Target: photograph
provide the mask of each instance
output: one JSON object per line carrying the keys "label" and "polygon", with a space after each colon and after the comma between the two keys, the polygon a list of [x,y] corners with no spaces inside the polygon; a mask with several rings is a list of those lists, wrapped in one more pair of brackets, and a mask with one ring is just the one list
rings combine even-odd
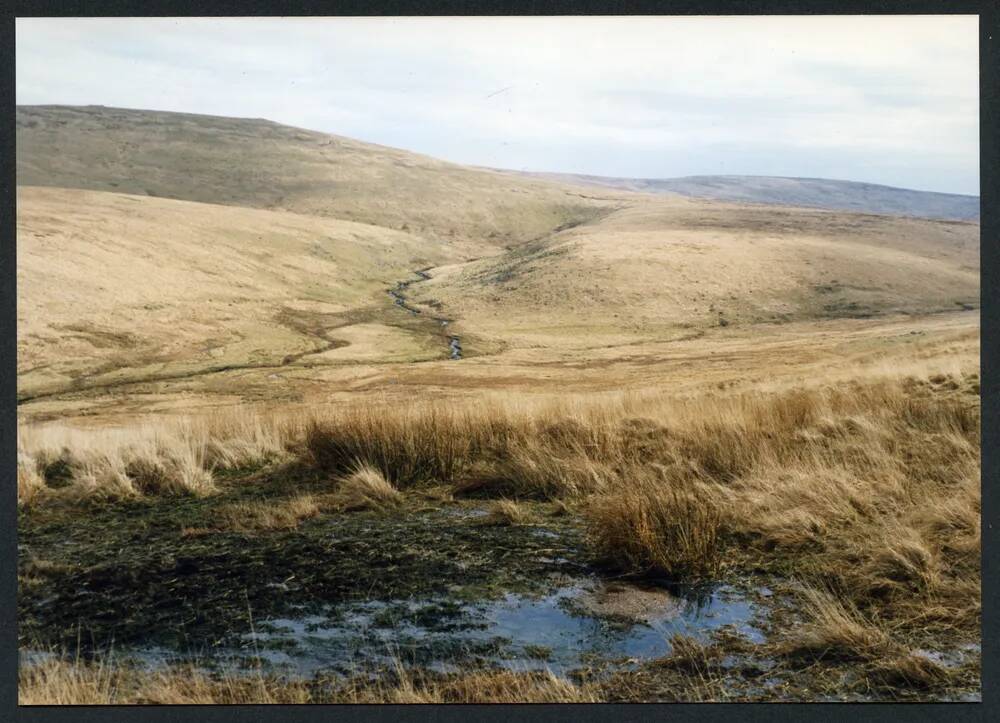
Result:
{"label": "photograph", "polygon": [[16,522],[16,639],[17,707],[292,704],[855,703],[983,702],[980,168],[980,15],[976,14],[86,17],[12,18],[11,174],[10,306],[16,296],[16,376],[11,361],[10,515]]}

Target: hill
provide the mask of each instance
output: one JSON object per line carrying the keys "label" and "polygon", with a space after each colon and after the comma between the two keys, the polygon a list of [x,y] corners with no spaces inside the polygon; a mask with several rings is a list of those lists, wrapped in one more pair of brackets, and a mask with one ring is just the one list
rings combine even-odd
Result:
{"label": "hill", "polygon": [[349,360],[358,348],[337,351],[339,347],[376,345],[381,359],[411,360],[438,356],[444,347],[406,314],[392,313],[384,291],[413,270],[462,258],[462,247],[368,224],[290,213],[72,189],[21,187],[18,193],[18,357],[19,395],[22,399],[54,391],[112,385],[128,381],[180,378],[213,370],[275,367],[310,363],[326,354]]}
{"label": "hill", "polygon": [[699,176],[665,179],[634,179],[551,173],[527,174],[528,175],[587,186],[619,190],[672,194],[688,197],[745,203],[796,206],[879,214],[957,220],[978,221],[980,214],[980,200],[978,196],[919,191],[875,184],[829,179],[731,175]]}
{"label": "hill", "polygon": [[[676,380],[668,359],[681,346],[696,357],[713,344],[753,344],[755,339],[816,334],[824,323],[974,309],[979,297],[979,224],[724,202],[614,188],[591,190],[551,180],[460,166],[402,151],[258,120],[102,108],[24,107],[18,109],[18,400],[50,415],[101,398],[107,410],[150,409],[155,397],[168,407],[239,400],[270,401],[392,392],[485,388],[554,383],[553,364],[563,386],[617,388],[626,379],[653,378],[653,365]],[[869,325],[837,330],[864,350]],[[460,338],[463,362],[452,362],[451,334]],[[622,366],[641,357],[640,369]]]}
{"label": "hill", "polygon": [[16,109],[17,185],[75,188],[292,212],[362,222],[444,240],[484,242],[501,246],[536,238],[562,226],[592,218],[611,202],[569,186],[464,167],[413,153],[261,120],[88,106],[21,106]]}
{"label": "hill", "polygon": [[728,205],[673,198],[648,200],[501,255],[436,271],[432,280],[415,288],[426,302],[458,310],[466,326],[515,345],[595,347],[628,343],[628,339],[678,338],[719,326],[925,313],[977,306],[979,291],[979,226],[974,224],[790,208]]}

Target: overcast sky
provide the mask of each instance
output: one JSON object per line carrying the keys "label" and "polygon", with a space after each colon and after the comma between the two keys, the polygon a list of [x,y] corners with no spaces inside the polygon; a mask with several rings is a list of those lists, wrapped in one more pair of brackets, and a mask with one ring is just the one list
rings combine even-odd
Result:
{"label": "overcast sky", "polygon": [[508,168],[647,178],[705,174],[783,175],[848,179],[937,191],[978,194],[978,28],[976,16],[849,17],[633,18],[179,19],[17,19],[17,103],[90,104],[263,118],[416,151],[461,163]]}

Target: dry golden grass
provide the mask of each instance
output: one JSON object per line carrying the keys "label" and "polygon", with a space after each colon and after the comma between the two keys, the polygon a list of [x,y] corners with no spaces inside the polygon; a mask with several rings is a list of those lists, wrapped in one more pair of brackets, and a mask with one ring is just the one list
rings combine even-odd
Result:
{"label": "dry golden grass", "polygon": [[291,459],[290,445],[302,436],[303,422],[281,415],[272,415],[265,419],[257,415],[244,415],[231,411],[193,418],[140,423],[130,427],[103,427],[84,429],[60,424],[20,427],[18,435],[20,505],[32,499],[42,491],[51,499],[82,498],[125,499],[149,495],[208,495],[217,492],[214,472],[257,468]]}
{"label": "dry golden grass", "polygon": [[[21,187],[18,192],[18,349],[19,397],[146,379],[183,378],[226,367],[271,367],[280,371],[301,355],[324,351],[335,337],[351,342],[355,356],[383,359],[386,336],[370,340],[355,331],[343,312],[364,309],[380,301],[388,309],[385,288],[411,275],[413,268],[456,258],[456,250],[440,241],[420,239],[404,232],[345,221],[323,220],[289,213],[72,190]],[[397,362],[434,357],[423,349],[423,341],[389,328]]]}
{"label": "dry golden grass", "polygon": [[[806,570],[835,584],[853,605],[901,624],[973,629],[979,618],[979,453],[979,411],[977,398],[948,390],[966,386],[961,377],[952,377],[953,386],[911,378],[770,393],[678,399],[659,396],[622,398],[586,405],[555,405],[532,410],[437,410],[397,426],[386,423],[383,441],[376,444],[372,425],[364,425],[366,444],[393,447],[403,434],[408,448],[419,451],[422,469],[446,470],[461,492],[582,497],[593,543],[604,556],[625,568],[676,575],[711,574],[729,544],[756,549],[776,561],[800,559]],[[391,457],[379,459],[403,484],[419,484],[422,477],[411,473],[412,457],[395,470]],[[312,448],[326,448],[321,426],[313,430]],[[340,424],[336,439],[352,438]],[[510,469],[531,470],[531,474],[510,475]]]}
{"label": "dry golden grass", "polygon": [[508,526],[530,524],[533,518],[529,511],[515,500],[501,499],[491,503],[488,513],[482,520],[482,524],[498,526]]}
{"label": "dry golden grass", "polygon": [[676,481],[656,476],[652,477],[637,471],[625,485],[610,492],[595,497],[589,504],[586,514],[592,545],[603,559],[628,572],[650,573],[675,577],[711,577],[719,571],[721,550],[718,540],[721,523],[721,514],[717,504],[707,495],[685,487],[678,487]]}
{"label": "dry golden grass", "polygon": [[242,468],[253,468],[288,460],[292,456],[288,448],[292,440],[300,436],[301,423],[293,419],[273,415],[265,421],[259,415],[234,413],[232,410],[201,419],[198,433],[205,438],[205,463],[211,468],[234,470]]}
{"label": "dry golden grass", "polygon": [[[592,192],[447,164],[401,152],[262,122],[103,109],[19,109],[34,125],[19,126],[18,273],[18,382],[23,414],[61,417],[91,406],[104,417],[161,404],[174,408],[257,399],[267,401],[356,399],[371,392],[410,395],[410,384],[439,393],[515,388],[558,393],[642,385],[675,389],[678,375],[700,385],[771,381],[774,366],[796,366],[798,374],[845,364],[840,335],[846,328],[869,365],[884,363],[884,350],[869,340],[872,327],[939,325],[908,315],[953,310],[979,303],[978,226],[801,209],[737,206],[623,193]],[[413,304],[453,320],[447,329],[460,334],[467,356],[489,364],[449,364],[441,326],[395,308],[385,291],[415,269],[433,266],[432,279],[407,290]],[[882,337],[888,347],[916,346],[918,341],[887,327]],[[184,173],[172,174],[173,152],[184,154]],[[247,143],[259,149],[252,169],[245,169]],[[170,154],[147,139],[168,134]],[[53,157],[51,137],[83,138],[61,144]],[[893,323],[851,317],[896,315]],[[331,182],[336,174],[334,194],[317,191]],[[693,370],[671,362],[683,355]],[[269,176],[257,162],[272,162]],[[817,344],[830,353],[818,360]],[[122,153],[136,158],[122,167]]]}
{"label": "dry golden grass", "polygon": [[871,677],[881,685],[891,690],[927,688],[947,682],[951,674],[947,668],[924,656],[909,653],[879,661],[871,668]]}
{"label": "dry golden grass", "polygon": [[[904,631],[976,633],[980,609],[979,319],[974,312],[938,313],[979,303],[979,226],[790,208],[759,208],[580,189],[452,165],[413,154],[261,121],[91,108],[39,108],[18,110],[18,367],[20,404],[18,507],[217,493],[229,484],[254,484],[262,467],[306,463],[336,482],[334,492],[223,508],[218,529],[290,529],[322,509],[397,509],[410,489],[444,502],[453,494],[496,498],[491,522],[522,524],[524,509],[503,498],[547,500],[582,514],[594,552],[622,570],[675,577],[714,575],[722,563],[755,565],[829,585],[834,597],[804,592],[809,619],[787,654],[854,657],[880,679],[932,686],[940,671],[893,642]],[[47,663],[25,685],[57,700],[197,702],[314,701],[311,688],[243,680],[224,682],[184,670],[142,677],[125,669]],[[552,677],[485,673],[458,679],[413,679],[400,672],[390,688],[360,684],[339,694],[357,701],[583,700],[593,692]],[[393,307],[384,291],[413,270],[434,265],[431,280],[409,287],[410,302],[453,319],[446,330],[460,335],[467,358],[450,363],[441,325]],[[678,640],[677,660],[695,661],[697,651]],[[708,679],[704,697],[719,693]]]}
{"label": "dry golden grass", "polygon": [[872,660],[900,654],[901,650],[884,630],[865,619],[855,607],[830,593],[808,587],[803,593],[805,622],[787,633],[779,649],[783,653],[789,655],[801,655],[817,658],[828,658]]}
{"label": "dry golden grass", "polygon": [[45,480],[39,472],[35,460],[25,454],[18,454],[17,465],[17,503],[19,507],[32,505],[46,489]]}
{"label": "dry golden grass", "polygon": [[389,684],[361,682],[357,687],[346,687],[337,693],[339,701],[353,703],[496,703],[500,704],[531,703],[599,703],[598,692],[590,686],[575,684],[550,672],[537,673],[506,671],[477,672],[440,679],[418,679],[398,668],[395,678]]}
{"label": "dry golden grass", "polygon": [[149,672],[103,660],[93,663],[50,659],[40,663],[20,666],[18,691],[20,705],[116,705],[139,704],[181,705],[200,704],[290,704],[311,702],[308,690],[299,683],[270,681],[258,676],[235,677],[231,676],[211,677],[194,669],[180,668]]}
{"label": "dry golden grass", "polygon": [[454,164],[407,151],[259,119],[233,118],[132,109],[70,106],[22,106],[17,109],[18,184],[82,188],[262,209],[284,209],[323,219],[346,219],[368,225],[413,232],[427,243],[446,238],[451,245],[469,239],[501,246],[532,239],[608,205],[624,195],[615,192],[583,193],[577,187]]}
{"label": "dry golden grass", "polygon": [[[243,459],[258,463],[274,454],[299,455],[339,481],[337,491],[321,503],[344,509],[395,508],[402,488],[435,489],[450,486],[457,494],[569,500],[582,511],[596,552],[622,569],[679,577],[713,575],[724,557],[738,565],[741,554],[771,561],[776,570],[822,578],[866,618],[928,630],[975,630],[980,616],[979,403],[968,387],[978,375],[941,374],[939,379],[903,377],[783,390],[678,397],[656,394],[566,397],[532,404],[513,396],[507,403],[378,405],[340,410],[312,409],[311,419],[292,424],[282,417],[252,419],[242,425],[202,424],[144,433],[147,440],[171,439],[177,448],[102,431],[61,436],[27,427],[21,429],[22,468],[27,460],[66,459],[73,479],[66,489],[40,489],[26,472],[23,497],[38,503],[72,493],[111,497],[145,494],[203,493],[194,472],[212,456],[198,450],[219,449],[218,434],[229,450],[245,450],[225,457],[230,466]],[[178,463],[175,479],[152,473],[174,459],[191,460],[190,469]],[[136,472],[136,449],[157,462]]]}
{"label": "dry golden grass", "polygon": [[393,410],[373,407],[352,409],[333,418],[315,422],[306,432],[306,444],[315,462],[320,468],[333,475],[350,474],[359,463],[370,466],[394,484],[402,486],[437,481],[452,481],[458,467],[468,457],[470,438],[477,433],[470,425],[464,424],[459,414],[428,405],[416,405]]}
{"label": "dry golden grass", "polygon": [[320,503],[312,495],[300,495],[288,499],[278,500],[271,499],[258,502],[235,503],[223,506],[219,512],[219,529],[249,532],[294,529],[304,520],[317,516],[320,512]]}
{"label": "dry golden grass", "polygon": [[[908,375],[962,374],[979,366],[979,319],[973,311],[919,317],[899,316],[721,327],[699,330],[678,328],[661,336],[625,334],[615,343],[597,341],[585,351],[569,346],[498,347],[490,338],[458,323],[448,327],[459,332],[470,356],[460,362],[396,363],[349,363],[312,357],[280,368],[235,369],[168,380],[155,384],[133,384],[18,404],[19,418],[25,422],[53,420],[86,424],[133,424],[152,415],[204,414],[206,410],[225,408],[295,409],[305,414],[330,403],[345,407],[386,404],[405,407],[417,399],[491,404],[496,397],[506,407],[512,398],[535,399],[574,396],[613,396],[624,388],[646,393],[667,391],[676,396],[766,391]],[[444,354],[448,342],[437,325],[419,325],[406,333],[429,332],[422,341],[432,346],[434,354]],[[407,325],[406,313],[390,310]],[[349,346],[334,351],[351,352]]]}
{"label": "dry golden grass", "polygon": [[393,674],[373,682],[369,679],[353,680],[334,686],[315,686],[306,681],[287,680],[263,675],[210,675],[193,668],[176,667],[150,672],[106,661],[91,663],[51,659],[36,664],[22,665],[19,674],[19,704],[24,705],[105,705],[149,704],[173,705],[347,703],[590,703],[599,701],[597,691],[591,686],[575,684],[551,673],[526,673],[507,671],[485,671],[445,677],[417,677],[398,666]]}
{"label": "dry golden grass", "polygon": [[928,657],[916,653],[894,639],[882,625],[868,619],[849,601],[828,591],[807,587],[803,592],[805,622],[784,633],[774,648],[779,654],[816,660],[858,661],[866,664],[868,680],[891,690],[928,688],[946,682],[953,672]]}
{"label": "dry golden grass", "polygon": [[[338,366],[350,362],[403,362],[447,357],[434,324],[416,334],[403,330],[385,291],[417,269],[478,258],[547,234],[564,225],[593,219],[612,206],[620,194],[582,194],[576,188],[452,164],[403,151],[263,121],[120,109],[35,107],[18,109],[18,305],[19,398],[28,398],[128,382],[197,377],[222,369],[268,367],[267,375],[297,364],[304,353],[308,364]],[[388,324],[372,316],[375,307],[388,314]],[[342,348],[328,350],[335,339]]]}
{"label": "dry golden grass", "polygon": [[397,508],[402,504],[402,495],[383,475],[379,469],[367,463],[357,463],[350,473],[339,480],[337,490],[330,498],[330,503],[335,507],[345,511],[376,510],[385,510]]}

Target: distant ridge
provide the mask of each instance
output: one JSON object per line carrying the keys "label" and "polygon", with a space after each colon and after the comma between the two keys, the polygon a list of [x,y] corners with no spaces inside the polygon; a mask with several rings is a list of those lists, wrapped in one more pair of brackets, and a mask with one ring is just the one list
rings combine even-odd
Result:
{"label": "distant ridge", "polygon": [[525,175],[591,186],[655,193],[669,193],[689,197],[734,202],[787,205],[891,215],[967,221],[978,221],[980,217],[980,200],[977,196],[920,191],[875,184],[830,179],[735,175],[709,175],[662,179],[636,179],[553,173],[526,173]]}

